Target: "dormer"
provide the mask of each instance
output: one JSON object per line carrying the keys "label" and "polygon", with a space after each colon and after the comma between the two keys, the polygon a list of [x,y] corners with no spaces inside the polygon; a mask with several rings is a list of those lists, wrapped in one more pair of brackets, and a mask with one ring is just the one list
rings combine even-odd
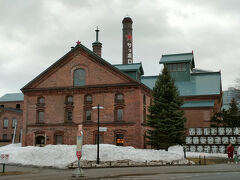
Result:
{"label": "dormer", "polygon": [[164,65],[164,67],[167,67],[173,78],[178,81],[185,81],[190,80],[190,73],[191,73],[193,68],[195,68],[195,66],[193,52],[189,53],[175,54],[171,54],[163,55],[162,56],[159,63]]}
{"label": "dormer", "polygon": [[144,75],[144,70],[143,72],[142,64],[140,63],[133,63],[131,64],[125,64],[113,65],[117,68],[122,72],[124,73],[135,80],[140,81],[141,81],[141,76]]}

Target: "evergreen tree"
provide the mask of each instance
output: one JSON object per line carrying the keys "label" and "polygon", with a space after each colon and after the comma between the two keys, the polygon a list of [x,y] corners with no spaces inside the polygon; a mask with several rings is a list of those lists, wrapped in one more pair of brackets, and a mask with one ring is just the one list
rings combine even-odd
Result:
{"label": "evergreen tree", "polygon": [[238,112],[238,108],[237,104],[235,100],[235,98],[232,98],[231,100],[229,112],[231,115],[236,115]]}
{"label": "evergreen tree", "polygon": [[234,98],[233,97],[230,104],[230,108],[227,110],[223,109],[221,112],[217,112],[211,119],[211,126],[214,127],[240,127],[240,117],[238,113],[239,113],[238,107],[236,102]]}
{"label": "evergreen tree", "polygon": [[179,95],[178,89],[174,86],[174,81],[171,76],[166,67],[162,71],[157,80],[153,89],[153,103],[149,107],[149,113],[147,121],[147,125],[149,128],[147,132],[148,144],[157,149],[163,149],[167,150],[169,146],[180,144],[185,144],[185,125],[186,119],[184,116],[184,111],[180,110],[181,105],[183,105],[183,99]]}

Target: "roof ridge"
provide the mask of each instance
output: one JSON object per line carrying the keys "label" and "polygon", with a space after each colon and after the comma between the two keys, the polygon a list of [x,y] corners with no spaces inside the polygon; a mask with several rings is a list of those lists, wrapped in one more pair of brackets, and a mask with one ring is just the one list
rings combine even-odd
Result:
{"label": "roof ridge", "polygon": [[171,56],[180,55],[193,54],[192,52],[188,53],[184,53],[172,54],[164,54],[161,56]]}
{"label": "roof ridge", "polygon": [[143,77],[146,78],[154,77],[158,77],[160,75],[153,75],[149,76],[141,76],[142,79]]}
{"label": "roof ridge", "polygon": [[114,66],[126,65],[130,65],[143,64],[140,62],[138,63],[126,64],[111,64]]}
{"label": "roof ridge", "polygon": [[46,69],[43,71],[37,76],[29,82],[23,87],[21,88],[22,92],[26,87],[30,85],[36,80],[46,73],[52,68],[56,66],[60,63],[71,53],[78,48],[80,48],[84,50],[88,53],[93,56],[99,60],[100,60],[105,64],[109,66],[114,70],[118,72],[123,76],[128,79],[132,81],[136,81],[137,83],[137,81],[127,75],[126,75],[113,65],[99,56],[95,53],[89,49],[85,46],[81,44],[77,44],[77,45],[64,55],[59,59],[56,61]]}

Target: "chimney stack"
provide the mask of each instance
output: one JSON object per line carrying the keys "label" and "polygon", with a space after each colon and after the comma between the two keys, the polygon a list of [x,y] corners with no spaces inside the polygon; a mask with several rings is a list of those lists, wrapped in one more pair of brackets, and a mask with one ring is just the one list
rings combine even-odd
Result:
{"label": "chimney stack", "polygon": [[133,50],[132,45],[133,47],[132,40],[132,24],[133,22],[131,18],[129,17],[125,17],[122,22],[123,26],[123,50],[122,57],[123,55],[122,63],[125,64],[132,64],[133,62],[133,53],[132,48]]}
{"label": "chimney stack", "polygon": [[93,52],[99,56],[101,57],[101,56],[102,42],[101,44],[98,40],[98,35],[99,31],[98,26],[96,30],[95,29],[96,33],[96,41],[92,43]]}

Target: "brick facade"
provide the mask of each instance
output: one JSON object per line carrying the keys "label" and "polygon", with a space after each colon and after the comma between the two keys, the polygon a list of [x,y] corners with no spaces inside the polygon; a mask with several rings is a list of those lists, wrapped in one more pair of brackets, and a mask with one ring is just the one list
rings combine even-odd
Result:
{"label": "brick facade", "polygon": [[[100,112],[100,127],[107,127],[107,132],[101,132],[103,143],[116,144],[116,138],[119,134],[123,135],[124,140],[124,145],[129,145],[139,148],[143,148],[143,133],[141,130],[141,124],[143,121],[143,100],[144,93],[148,104],[144,105],[149,106],[151,90],[144,86],[111,68],[107,65],[103,65],[80,50],[72,53],[76,56],[71,55],[67,58],[57,67],[53,68],[42,77],[23,89],[24,95],[23,134],[23,145],[36,145],[36,137],[41,136],[45,138],[45,144],[57,144],[56,135],[62,136],[62,143],[67,144],[76,144],[77,125],[82,124],[84,133],[84,144],[94,144],[97,130],[97,110],[91,107],[99,105],[105,107]],[[86,85],[83,87],[73,87],[73,71],[77,68],[84,68],[86,71]],[[71,95],[74,99],[71,105],[72,113],[72,121],[66,121],[66,98]],[[42,108],[44,112],[44,123],[38,123],[38,99],[44,96],[45,102]],[[118,108],[123,109],[123,119],[120,121],[116,120],[116,112]],[[85,113],[87,109],[92,111],[92,121],[87,121]],[[116,94],[123,94],[123,102],[116,102]],[[86,95],[91,95],[92,99],[92,103],[88,104],[85,101]]]}
{"label": "brick facade", "polygon": [[[23,115],[22,110],[13,108],[11,108],[14,104],[15,103],[1,103],[5,105],[4,108],[0,108],[0,146],[5,145],[11,142],[12,142],[12,140],[14,132],[14,127],[13,123],[16,119],[17,123],[16,132],[15,138],[15,142],[17,143],[20,142],[22,137],[21,133],[22,129],[22,121]],[[7,127],[5,126],[4,125],[4,120],[7,120]],[[8,104],[10,105],[10,109],[7,105]],[[22,102],[21,103],[22,105]]]}

